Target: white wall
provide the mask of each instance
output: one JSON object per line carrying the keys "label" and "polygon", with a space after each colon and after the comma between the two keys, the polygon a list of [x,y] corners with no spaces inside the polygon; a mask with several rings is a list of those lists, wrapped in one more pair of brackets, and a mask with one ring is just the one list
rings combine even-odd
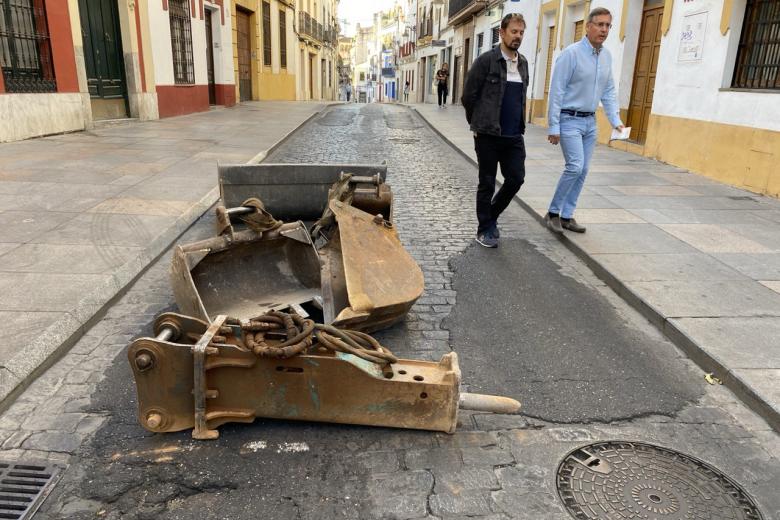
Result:
{"label": "white wall", "polygon": [[[150,31],[154,60],[155,80],[157,85],[175,85],[174,76],[169,11],[163,10],[161,4],[152,1],[149,5],[149,15]],[[192,44],[195,84],[207,84],[206,44],[205,37],[205,21],[200,19],[199,4],[196,2],[196,13],[191,13],[191,24]],[[218,24],[214,24],[215,33],[219,25],[221,35],[224,27]],[[232,42],[229,47],[232,57]],[[224,35],[220,38],[224,45]],[[223,32],[230,35],[230,31]],[[217,21],[219,16],[212,20]]]}
{"label": "white wall", "polygon": [[[775,130],[780,130],[780,96],[775,92],[753,92],[719,91],[722,87],[730,85],[733,68],[734,48],[738,41],[742,23],[741,17],[732,17],[731,28],[724,37],[719,30],[723,0],[695,0],[689,3],[676,0],[671,25],[667,35],[662,40],[652,113],[663,115]],[[686,15],[708,11],[706,29],[701,60],[684,62],[678,59],[680,40]],[[744,0],[736,2],[739,13],[744,11]]]}

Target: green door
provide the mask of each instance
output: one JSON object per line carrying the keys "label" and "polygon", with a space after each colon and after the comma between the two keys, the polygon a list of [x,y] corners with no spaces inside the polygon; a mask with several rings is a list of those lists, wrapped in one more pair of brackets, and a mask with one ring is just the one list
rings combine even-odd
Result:
{"label": "green door", "polygon": [[81,22],[85,63],[89,92],[92,97],[111,99],[124,98],[126,92],[120,29],[117,8],[117,0],[79,0],[79,6]]}

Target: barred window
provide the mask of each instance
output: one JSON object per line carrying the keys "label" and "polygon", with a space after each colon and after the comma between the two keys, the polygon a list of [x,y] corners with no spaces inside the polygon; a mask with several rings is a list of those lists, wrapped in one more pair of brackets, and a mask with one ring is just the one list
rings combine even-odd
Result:
{"label": "barred window", "polygon": [[10,93],[56,92],[56,84],[44,0],[0,0],[0,63],[3,73],[6,91]]}
{"label": "barred window", "polygon": [[284,10],[279,12],[279,33],[280,55],[280,68],[287,68],[287,54],[286,31],[286,14]]}
{"label": "barred window", "polygon": [[263,64],[266,66],[271,66],[272,62],[271,24],[271,10],[269,2],[264,1],[262,4],[263,28]]}
{"label": "barred window", "polygon": [[478,56],[481,54],[482,48],[484,41],[484,33],[480,33],[477,35],[476,54]]}
{"label": "barred window", "polygon": [[189,9],[189,0],[169,0],[169,13],[173,59],[174,77],[175,84],[194,84],[194,70],[192,44],[191,21]]}
{"label": "barred window", "polygon": [[497,26],[492,28],[491,41],[491,47],[493,47],[498,44],[499,40],[499,27]]}
{"label": "barred window", "polygon": [[738,50],[732,86],[736,88],[767,89],[780,89],[780,0],[747,0],[745,15]]}

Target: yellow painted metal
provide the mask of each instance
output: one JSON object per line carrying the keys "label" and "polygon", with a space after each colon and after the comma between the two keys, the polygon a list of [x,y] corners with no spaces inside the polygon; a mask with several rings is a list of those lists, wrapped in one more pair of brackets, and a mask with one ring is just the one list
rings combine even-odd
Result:
{"label": "yellow painted metal", "polygon": [[730,22],[733,10],[733,0],[724,0],[723,5],[720,24],[720,28],[722,35],[726,35],[730,27]]}

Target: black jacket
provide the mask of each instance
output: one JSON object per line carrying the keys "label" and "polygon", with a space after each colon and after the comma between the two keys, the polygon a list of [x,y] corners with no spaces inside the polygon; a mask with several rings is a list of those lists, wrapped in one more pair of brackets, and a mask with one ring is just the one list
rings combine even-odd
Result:
{"label": "black jacket", "polygon": [[[501,115],[501,106],[505,90],[507,73],[507,66],[499,45],[479,56],[472,65],[467,76],[461,101],[465,109],[466,117],[472,131],[482,134],[501,135],[500,119]],[[527,60],[524,56],[518,53],[519,57],[518,68],[524,85],[527,90],[529,77]],[[523,98],[523,113],[525,113],[526,98]]]}

